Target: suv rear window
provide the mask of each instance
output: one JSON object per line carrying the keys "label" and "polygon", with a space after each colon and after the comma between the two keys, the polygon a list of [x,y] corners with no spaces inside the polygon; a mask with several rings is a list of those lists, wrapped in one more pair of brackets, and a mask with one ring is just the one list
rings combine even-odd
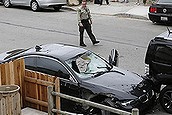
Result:
{"label": "suv rear window", "polygon": [[172,46],[157,46],[157,48],[155,52],[155,61],[158,62],[166,64],[172,64]]}

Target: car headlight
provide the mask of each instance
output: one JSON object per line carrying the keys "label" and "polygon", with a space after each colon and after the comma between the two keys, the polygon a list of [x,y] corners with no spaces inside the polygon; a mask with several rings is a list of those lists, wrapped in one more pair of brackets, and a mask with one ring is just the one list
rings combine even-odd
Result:
{"label": "car headlight", "polygon": [[152,90],[146,94],[143,95],[139,97],[139,100],[143,103],[147,103],[145,102],[149,101],[149,99],[151,99],[155,94],[156,93]]}
{"label": "car headlight", "polygon": [[119,103],[121,107],[128,110],[133,108],[132,105],[133,102],[134,104],[134,100],[125,100],[117,102]]}
{"label": "car headlight", "polygon": [[130,103],[134,101],[133,100],[129,100],[127,101],[121,102],[121,105],[124,106],[130,106],[132,104]]}
{"label": "car headlight", "polygon": [[139,99],[142,103],[144,103],[148,101],[149,99],[149,95],[147,94],[140,96]]}

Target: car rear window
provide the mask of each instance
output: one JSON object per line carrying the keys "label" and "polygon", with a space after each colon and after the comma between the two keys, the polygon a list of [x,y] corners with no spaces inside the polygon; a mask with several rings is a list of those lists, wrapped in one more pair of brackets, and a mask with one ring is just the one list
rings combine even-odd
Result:
{"label": "car rear window", "polygon": [[158,3],[172,3],[172,0],[159,0]]}

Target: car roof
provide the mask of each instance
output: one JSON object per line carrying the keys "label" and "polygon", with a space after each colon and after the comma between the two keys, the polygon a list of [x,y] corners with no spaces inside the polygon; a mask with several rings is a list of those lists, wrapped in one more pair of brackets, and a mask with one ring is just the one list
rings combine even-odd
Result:
{"label": "car roof", "polygon": [[158,0],[158,3],[172,3],[172,1],[170,0]]}
{"label": "car roof", "polygon": [[88,51],[88,50],[72,45],[67,44],[63,44],[59,43],[61,44],[55,43],[57,44],[51,44],[37,45],[34,47],[33,47],[26,49],[12,50],[14,51],[5,52],[4,54],[0,54],[0,58],[1,62],[2,60],[4,61],[14,59],[14,58],[28,55],[42,55],[46,56],[44,55],[51,57],[59,59],[62,61],[64,61],[70,58],[74,57],[87,51]]}
{"label": "car roof", "polygon": [[161,41],[165,43],[170,43],[171,45],[172,41],[172,30],[171,30],[168,28],[167,27],[168,31],[162,33],[154,38],[155,42],[156,41],[162,42]]}

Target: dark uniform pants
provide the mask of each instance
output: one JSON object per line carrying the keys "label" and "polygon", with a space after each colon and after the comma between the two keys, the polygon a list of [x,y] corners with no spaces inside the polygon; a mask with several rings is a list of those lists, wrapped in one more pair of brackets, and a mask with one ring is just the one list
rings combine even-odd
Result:
{"label": "dark uniform pants", "polygon": [[83,38],[84,31],[85,29],[90,38],[93,44],[94,42],[95,44],[96,39],[92,32],[91,28],[91,24],[90,24],[88,19],[84,20],[81,20],[81,22],[83,26],[79,26],[80,38],[80,44],[83,44],[84,43]]}

